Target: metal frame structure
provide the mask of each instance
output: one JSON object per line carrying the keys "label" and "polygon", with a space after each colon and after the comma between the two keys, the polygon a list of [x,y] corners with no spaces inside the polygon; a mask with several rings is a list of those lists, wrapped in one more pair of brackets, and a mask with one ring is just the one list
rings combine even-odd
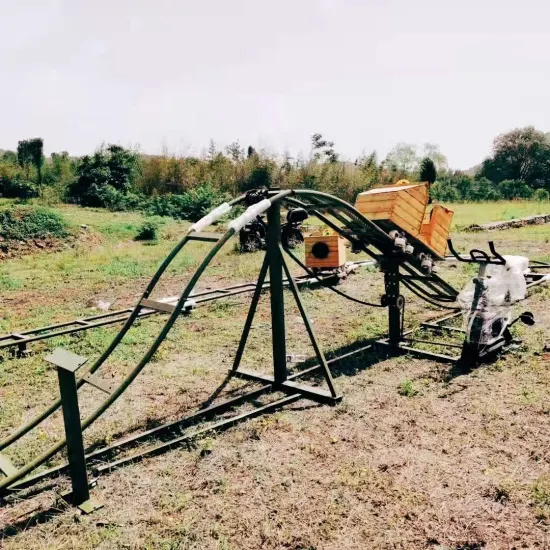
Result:
{"label": "metal frame structure", "polygon": [[[411,347],[412,331],[405,332],[403,323],[405,300],[401,293],[401,285],[428,302],[452,310],[453,314],[434,323],[439,331],[444,326],[442,322],[458,314],[454,305],[458,292],[434,272],[425,272],[420,258],[397,249],[392,237],[346,202],[327,194],[309,190],[270,190],[259,204],[252,205],[240,216],[231,222],[225,233],[207,233],[202,230],[245,200],[244,196],[220,207],[193,226],[162,263],[132,310],[122,310],[124,316],[108,322],[108,316],[94,316],[98,323],[125,322],[107,348],[95,362],[74,380],[74,398],[85,383],[101,391],[105,398],[87,418],[72,424],[66,431],[67,435],[25,465],[16,468],[5,451],[67,403],[67,391],[38,416],[0,442],[0,470],[5,476],[0,482],[0,499],[72,468],[72,461],[34,473],[68,444],[74,448],[75,440],[117,400],[147,365],[166,337],[181,314],[185,312],[192,300],[199,301],[201,294],[193,294],[194,288],[215,256],[248,220],[267,210],[268,222],[267,249],[257,282],[253,287],[253,295],[230,375],[261,383],[260,387],[232,399],[204,408],[181,419],[130,437],[106,447],[86,453],[83,459],[94,463],[94,471],[98,474],[116,467],[188,442],[211,430],[220,430],[236,423],[305,398],[318,402],[333,404],[340,399],[328,364],[341,358],[327,360],[320,346],[299,294],[299,280],[294,278],[286,260],[287,256],[305,269],[309,277],[319,280],[320,276],[310,272],[291,252],[282,248],[280,237],[280,206],[298,206],[304,208],[377,262],[384,273],[386,291],[380,304],[370,304],[350,297],[335,289],[338,294],[366,305],[388,308],[388,336],[376,343],[393,351],[413,353],[440,360],[449,360],[448,356],[427,352]],[[160,312],[169,313],[153,342],[133,369],[114,387],[97,374],[137,320],[145,316]],[[270,296],[273,362],[271,375],[243,369],[241,362],[261,294],[268,287]],[[188,243],[195,241],[207,242],[213,245],[177,299],[169,302],[152,298],[153,292],[169,265]],[[285,279],[301,315],[318,364],[296,373],[290,373],[287,363],[284,300]],[[222,419],[209,426],[182,434],[180,430],[207,418],[213,418],[263,394],[282,392],[285,396],[253,410]],[[166,440],[151,448],[108,462],[112,454],[151,438],[166,436]],[[205,301],[252,290],[251,284],[234,286],[229,292],[216,291],[202,295]],[[319,371],[328,389],[301,383],[297,379]],[[62,329],[62,334],[91,328],[82,322],[76,327]],[[26,341],[40,338],[35,334]],[[10,345],[28,343],[14,341]],[[371,343],[360,351],[372,348]]]}

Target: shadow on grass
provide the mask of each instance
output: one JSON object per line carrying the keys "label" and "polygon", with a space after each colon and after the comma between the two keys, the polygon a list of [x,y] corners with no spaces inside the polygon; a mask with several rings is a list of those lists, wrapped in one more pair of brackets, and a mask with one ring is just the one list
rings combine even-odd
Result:
{"label": "shadow on grass", "polygon": [[[376,338],[361,340],[326,353],[326,359],[333,377],[336,379],[341,376],[354,376],[360,372],[370,368],[380,362],[393,356],[384,349],[381,350],[376,347]],[[315,357],[302,362],[298,365],[292,374],[307,370],[319,364]],[[317,370],[303,376],[310,379],[321,382],[325,379],[321,369]]]}
{"label": "shadow on grass", "polygon": [[2,545],[2,541],[20,534],[29,529],[38,525],[46,523],[58,516],[62,514],[65,510],[53,506],[37,512],[36,510],[28,514],[25,514],[25,517],[0,528],[0,548]]}

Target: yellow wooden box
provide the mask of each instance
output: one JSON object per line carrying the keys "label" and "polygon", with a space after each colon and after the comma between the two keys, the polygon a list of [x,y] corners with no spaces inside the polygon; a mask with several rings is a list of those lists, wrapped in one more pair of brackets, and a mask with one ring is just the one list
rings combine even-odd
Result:
{"label": "yellow wooden box", "polygon": [[305,263],[308,268],[338,268],[345,264],[346,260],[346,255],[345,240],[338,235],[312,235],[304,237],[305,251]]}
{"label": "yellow wooden box", "polygon": [[441,205],[434,205],[429,213],[427,213],[418,238],[421,241],[434,251],[440,256],[445,256],[447,249],[447,241],[454,212],[451,210]]}
{"label": "yellow wooden box", "polygon": [[394,225],[415,237],[419,235],[424,218],[426,207],[428,203],[428,188],[426,183],[416,184],[410,184],[406,181],[402,181],[395,185],[379,188],[375,188],[359,194],[356,200],[355,206],[364,216],[380,225],[386,231],[394,229]]}

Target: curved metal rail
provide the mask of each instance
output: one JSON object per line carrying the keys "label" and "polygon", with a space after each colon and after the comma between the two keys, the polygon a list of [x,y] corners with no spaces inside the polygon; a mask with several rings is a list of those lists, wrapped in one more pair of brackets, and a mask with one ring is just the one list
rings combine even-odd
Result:
{"label": "curved metal rail", "polygon": [[[378,261],[392,254],[394,247],[393,241],[388,234],[348,203],[336,197],[321,192],[308,190],[296,190],[294,196],[287,197],[282,201],[294,206],[299,206],[306,209],[343,237]],[[401,267],[407,273],[401,276],[419,292],[425,296],[426,301],[433,301],[445,303],[455,302],[459,292],[434,273],[428,275],[422,270],[420,258],[412,255],[405,255],[402,259]],[[371,247],[375,248],[379,253],[372,251]]]}
{"label": "curved metal rail", "polygon": [[[118,399],[144,368],[164,340],[182,311],[193,289],[209,264],[223,246],[235,233],[235,229],[228,229],[215,243],[191,278],[178,300],[162,328],[152,344],[133,370],[127,374],[120,384],[87,418],[82,421],[82,430],[86,429],[96,420]],[[102,354],[89,369],[86,374],[93,374],[101,367],[121,342],[138,317],[141,310],[147,302],[149,297],[168,267],[189,241],[193,240],[193,232],[190,232],[178,243],[162,263],[150,281],[137,304],[119,332]],[[66,443],[66,439],[62,438],[42,454],[0,482],[0,495],[5,494],[11,485],[20,480],[47,461],[63,448]],[[61,399],[58,399],[44,411],[0,443],[0,450],[4,449],[18,440],[54,413],[61,405]],[[245,197],[240,197],[228,204],[232,207],[243,201]],[[83,376],[78,380],[78,389],[86,382]],[[282,197],[287,193],[281,193]]]}
{"label": "curved metal rail", "polygon": [[[101,355],[78,381],[79,389],[85,382],[84,377],[94,373],[104,364],[123,339],[138,318],[143,308],[158,307],[170,313],[156,338],[137,364],[99,406],[86,418],[80,423],[83,431],[96,420],[119,398],[145,367],[171,330],[175,322],[182,312],[195,286],[212,260],[225,244],[238,230],[230,225],[228,230],[213,237],[200,238],[200,233],[193,233],[193,229],[181,240],[161,264],[121,329]],[[345,201],[324,193],[308,190],[289,190],[285,191],[269,191],[268,198],[271,204],[280,202],[304,207],[344,237],[357,244],[372,257],[378,260],[392,253],[393,242],[389,235]],[[170,264],[190,240],[215,241],[213,246],[190,279],[175,305],[162,304],[148,299]],[[419,259],[409,256],[401,263],[410,278],[423,288],[426,293],[434,292],[439,299],[451,301],[456,299],[457,291],[436,275],[426,276],[420,271]],[[65,446],[66,441],[63,437],[39,456],[0,482],[0,497],[10,491],[10,486],[17,484],[34,470],[49,460]],[[4,449],[18,440],[40,424],[56,411],[62,405],[60,398],[24,426],[0,442],[0,450]],[[242,202],[245,197],[240,197],[229,203],[231,207]],[[373,252],[369,247],[374,247],[379,253]]]}

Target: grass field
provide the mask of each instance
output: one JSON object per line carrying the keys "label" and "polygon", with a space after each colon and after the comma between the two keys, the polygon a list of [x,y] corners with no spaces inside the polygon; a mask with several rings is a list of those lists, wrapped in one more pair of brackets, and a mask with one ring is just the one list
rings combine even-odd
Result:
{"label": "grass field", "polygon": [[[333,408],[304,401],[199,441],[192,449],[180,448],[101,477],[92,494],[106,507],[87,517],[59,504],[53,492],[46,491],[0,510],[0,547],[8,549],[289,549],[300,550],[371,549],[490,550],[550,547],[550,430],[549,354],[544,351],[550,320],[550,289],[540,288],[520,307],[535,312],[537,326],[517,329],[525,344],[521,349],[467,375],[455,376],[447,366],[406,356],[386,359],[367,353],[336,364],[333,372],[344,400]],[[111,310],[133,305],[156,267],[186,230],[187,223],[165,220],[158,243],[143,243],[132,240],[144,219],[138,214],[118,213],[64,206],[58,209],[81,235],[73,248],[8,260],[0,264],[1,334],[93,314],[97,300],[111,302]],[[156,424],[178,418],[209,400],[219,388],[218,400],[243,390],[243,382],[223,383],[237,346],[250,297],[245,295],[199,307],[190,316],[181,319],[147,369],[109,412],[86,432],[87,445],[108,442]],[[6,351],[0,366],[0,439],[49,404],[57,394],[56,373],[42,360],[47,351],[60,346],[95,360],[118,330],[111,326],[35,344],[30,358],[12,359]],[[466,225],[550,211],[549,203],[508,203],[453,205],[456,214],[453,238],[458,249],[481,246],[492,238],[503,253],[527,254],[532,259],[550,260],[550,226],[541,225],[490,233],[465,233],[458,230]],[[372,338],[386,330],[385,312],[345,301],[324,289],[303,292],[303,298],[323,348],[332,352]],[[241,257],[230,244],[215,260],[198,289],[212,288],[255,279],[262,257],[260,253]],[[139,322],[101,374],[116,381],[139,359],[160,328],[161,316]],[[243,362],[245,367],[269,366],[269,306],[263,297]],[[175,262],[156,297],[178,294],[209,246],[197,243]],[[23,439],[10,456],[17,465],[28,461],[63,433],[59,416]],[[363,299],[377,300],[383,287],[380,274],[366,269],[345,281],[340,289]],[[287,293],[288,353],[312,355],[301,320]],[[407,295],[407,325],[438,315],[436,310]],[[458,287],[472,275],[469,269],[444,267],[442,275]],[[88,387],[82,393],[82,412],[89,411],[100,396]]]}

